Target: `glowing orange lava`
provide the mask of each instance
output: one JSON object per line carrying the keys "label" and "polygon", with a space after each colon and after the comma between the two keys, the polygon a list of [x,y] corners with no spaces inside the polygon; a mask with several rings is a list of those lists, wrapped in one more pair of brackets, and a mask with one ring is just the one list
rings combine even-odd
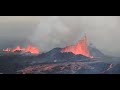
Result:
{"label": "glowing orange lava", "polygon": [[89,53],[89,51],[87,45],[87,40],[86,36],[84,37],[77,43],[75,44],[77,45],[74,45],[68,46],[62,49],[61,51],[62,53],[65,52],[71,52],[76,55],[80,54],[88,57],[93,58]]}
{"label": "glowing orange lava", "polygon": [[5,52],[13,52],[18,51],[29,52],[33,54],[39,54],[39,49],[30,45],[29,45],[25,48],[21,48],[23,47],[17,46],[18,47],[11,49],[13,48],[8,48],[2,50]]}

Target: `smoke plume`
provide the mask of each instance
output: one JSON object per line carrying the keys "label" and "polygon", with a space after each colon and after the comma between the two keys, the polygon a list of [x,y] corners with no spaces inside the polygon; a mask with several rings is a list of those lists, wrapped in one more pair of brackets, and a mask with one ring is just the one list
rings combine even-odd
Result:
{"label": "smoke plume", "polygon": [[34,34],[33,35],[30,39],[32,42],[33,43],[34,43],[39,46],[42,51],[47,51],[52,49],[56,47],[63,47],[67,45],[68,44],[72,44],[75,39],[76,41],[76,39],[75,35],[72,34],[74,34],[70,27],[69,27],[65,24],[61,18],[62,17],[55,16],[51,16],[53,17],[48,17],[48,19],[44,19],[46,20],[40,22],[40,23],[36,29]]}
{"label": "smoke plume", "polygon": [[78,41],[84,33],[87,33],[88,38],[89,42],[93,43],[94,45],[95,46],[106,54],[113,55],[120,55],[120,49],[119,45],[120,45],[119,41],[120,25],[120,17],[106,16],[48,16],[50,17],[45,17],[45,19],[41,20],[38,26],[34,31],[34,34],[30,37],[30,41],[34,43],[38,46],[39,46],[42,51],[47,51],[53,49],[51,48],[60,47],[64,47],[67,45],[71,45]]}

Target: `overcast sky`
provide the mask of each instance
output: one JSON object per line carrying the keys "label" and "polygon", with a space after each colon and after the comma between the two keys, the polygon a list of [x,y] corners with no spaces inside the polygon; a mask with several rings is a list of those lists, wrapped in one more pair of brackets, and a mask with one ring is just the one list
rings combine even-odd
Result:
{"label": "overcast sky", "polygon": [[109,17],[105,16],[91,16],[93,17],[87,16],[75,16],[67,17],[69,16],[60,17],[56,17],[46,16],[48,17],[42,16],[0,16],[0,49],[8,47],[13,47],[17,45],[18,44],[22,45],[26,45],[26,42],[30,41],[37,45],[42,50],[49,50],[55,47],[63,47],[70,44],[73,44],[79,40],[82,34],[86,32],[88,36],[89,40],[89,42],[91,42],[98,48],[106,54],[111,55],[120,56],[120,40],[119,42],[120,34],[120,17],[118,16]]}
{"label": "overcast sky", "polygon": [[14,23],[19,22],[34,22],[38,21],[38,23],[41,18],[41,16],[0,16],[0,22],[3,23],[7,23],[16,22]]}

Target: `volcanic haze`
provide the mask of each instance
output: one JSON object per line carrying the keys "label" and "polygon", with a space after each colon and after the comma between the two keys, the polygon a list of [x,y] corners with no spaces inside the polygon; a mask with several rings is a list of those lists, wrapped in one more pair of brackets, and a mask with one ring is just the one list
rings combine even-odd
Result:
{"label": "volcanic haze", "polygon": [[120,41],[119,43],[120,34],[119,36],[120,30],[120,17],[118,16],[10,16],[2,17],[1,15],[0,20],[0,40],[1,44],[0,45],[0,49],[11,47],[11,48],[19,44],[25,45],[27,40],[33,43],[39,47],[41,51],[47,51],[57,47],[64,47],[69,45],[73,45],[75,43],[80,40],[80,39],[84,33],[87,33],[87,35],[89,42],[93,43],[94,45],[95,46],[103,52],[103,53],[114,56],[120,56]]}

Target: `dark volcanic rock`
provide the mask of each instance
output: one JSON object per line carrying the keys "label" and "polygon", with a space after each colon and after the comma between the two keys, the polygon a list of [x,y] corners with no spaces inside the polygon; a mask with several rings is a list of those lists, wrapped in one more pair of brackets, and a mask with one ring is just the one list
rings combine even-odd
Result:
{"label": "dark volcanic rock", "polygon": [[120,74],[120,64],[116,64],[118,65],[113,66],[111,69],[104,73],[109,74]]}
{"label": "dark volcanic rock", "polygon": [[110,64],[102,62],[97,62],[99,63],[95,63],[89,64],[93,67],[94,67],[93,73],[101,73],[102,74],[103,73],[109,68]]}
{"label": "dark volcanic rock", "polygon": [[103,74],[104,72],[104,71],[108,70],[110,64],[109,64],[102,62],[94,62],[90,61],[92,62],[71,62],[57,63],[45,64],[30,66],[22,70],[18,71],[18,73],[25,74]]}
{"label": "dark volcanic rock", "polygon": [[88,59],[88,58],[82,55],[75,55],[75,54],[68,52],[70,53],[62,53],[60,52],[61,48],[56,48],[46,53],[41,54],[38,56],[41,60],[44,59],[48,61],[46,62],[57,62],[70,61],[80,61],[81,60]]}
{"label": "dark volcanic rock", "polygon": [[96,56],[94,57],[102,57],[100,58],[93,58],[91,59],[86,57],[82,55],[75,55],[72,53],[62,53],[60,52],[61,48],[55,48],[50,51],[36,56],[27,55],[25,54],[21,55],[12,53],[8,54],[9,53],[1,53],[0,60],[0,73],[9,74],[14,74],[18,72],[18,73],[23,74],[31,74],[29,73],[36,74],[107,74],[105,73],[112,74],[120,74],[120,64],[114,65],[110,62],[104,62],[110,60],[112,61],[117,59],[118,60],[120,59],[118,58],[104,57],[104,54],[103,54],[98,50],[94,48],[91,48],[90,52],[93,53],[91,54]]}

